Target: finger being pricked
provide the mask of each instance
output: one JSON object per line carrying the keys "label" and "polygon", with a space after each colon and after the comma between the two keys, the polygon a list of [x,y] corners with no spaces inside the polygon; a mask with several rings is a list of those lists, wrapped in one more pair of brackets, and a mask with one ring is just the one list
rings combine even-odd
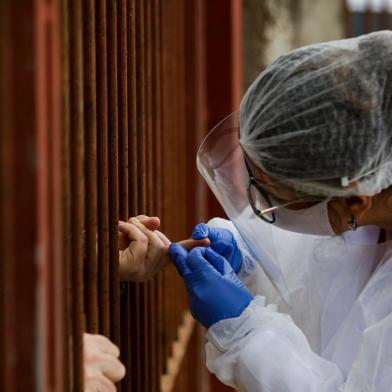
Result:
{"label": "finger being pricked", "polygon": [[198,239],[194,239],[190,238],[190,239],[183,240],[178,242],[178,244],[182,246],[185,250],[190,251],[194,248],[197,247],[206,247],[210,246],[211,242],[208,238]]}

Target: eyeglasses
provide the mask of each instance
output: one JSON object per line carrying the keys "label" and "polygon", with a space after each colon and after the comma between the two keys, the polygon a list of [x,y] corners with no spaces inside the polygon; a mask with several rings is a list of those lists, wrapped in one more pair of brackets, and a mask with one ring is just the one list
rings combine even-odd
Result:
{"label": "eyeglasses", "polygon": [[294,199],[274,206],[269,195],[267,190],[256,180],[246,159],[245,158],[245,163],[249,177],[247,189],[247,195],[250,206],[256,215],[267,223],[274,223],[276,219],[274,211],[291,205],[303,203],[317,203],[325,200],[325,197],[304,195]]}

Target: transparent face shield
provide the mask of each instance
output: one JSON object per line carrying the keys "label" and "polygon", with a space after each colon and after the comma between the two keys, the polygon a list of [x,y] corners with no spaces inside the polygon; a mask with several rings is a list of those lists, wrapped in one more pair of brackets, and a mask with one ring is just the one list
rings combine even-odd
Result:
{"label": "transparent face shield", "polygon": [[[380,248],[377,244],[378,228],[374,227],[371,244],[355,244],[351,238],[351,231],[337,237],[332,231],[328,220],[327,199],[301,212],[284,208],[273,210],[275,217],[270,212],[262,220],[255,212],[277,204],[268,194],[264,195],[254,187],[249,188],[250,174],[246,165],[243,151],[239,141],[239,112],[234,112],[222,121],[206,136],[199,149],[197,156],[197,167],[242,238],[253,258],[258,263],[286,304],[290,306],[293,293],[299,293],[303,287],[303,277],[309,267],[305,262],[312,260],[328,259],[340,266],[364,257],[367,263],[377,259]],[[249,191],[254,202],[253,208],[249,201]],[[361,229],[354,233],[357,238]]]}
{"label": "transparent face shield", "polygon": [[262,267],[285,301],[289,304],[289,293],[280,267],[272,232],[272,225],[262,220],[255,214],[248,201],[248,187],[249,175],[245,163],[243,151],[239,143],[239,129],[238,112],[234,112],[217,125],[207,136],[202,143],[197,154],[197,167],[230,219],[247,245],[253,256]]}

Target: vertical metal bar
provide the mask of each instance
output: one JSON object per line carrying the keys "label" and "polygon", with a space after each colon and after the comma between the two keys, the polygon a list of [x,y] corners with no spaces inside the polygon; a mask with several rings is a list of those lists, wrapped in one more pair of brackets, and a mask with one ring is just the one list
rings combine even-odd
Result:
{"label": "vertical metal bar", "polygon": [[[147,208],[146,153],[146,80],[145,71],[146,67],[145,50],[145,35],[144,12],[143,3],[136,2],[135,6],[136,12],[136,26],[137,30],[136,41],[136,49],[139,60],[137,70],[137,98],[139,105],[137,115],[138,145],[138,166],[139,210],[145,212]],[[144,391],[149,391],[149,377],[147,364],[148,360],[149,345],[146,327],[148,323],[147,305],[148,295],[146,284],[139,285],[139,299],[140,303],[138,323],[139,325],[140,338],[143,344],[141,352],[141,361],[140,363],[142,374],[143,385],[139,386]]]}
{"label": "vertical metal bar", "polygon": [[[35,356],[36,317],[37,307],[36,297],[37,283],[36,253],[37,227],[37,177],[35,161],[32,157],[36,148],[36,129],[34,63],[35,57],[35,46],[34,5],[31,0],[22,5],[8,4],[9,10],[8,14],[9,38],[7,54],[11,58],[6,62],[12,67],[8,69],[9,102],[9,124],[11,128],[9,135],[10,162],[11,166],[9,169],[12,174],[7,192],[6,206],[10,209],[11,223],[9,238],[9,252],[10,259],[3,261],[11,264],[7,268],[9,282],[7,295],[11,309],[6,305],[10,313],[6,317],[6,332],[10,350],[7,354],[6,373],[9,390],[33,390],[37,385],[37,375],[33,363]],[[26,204],[26,189],[30,190]],[[23,379],[17,376],[23,373]],[[20,19],[24,21],[23,25],[20,24]],[[26,278],[20,281],[22,277]]]}
{"label": "vertical metal bar", "polygon": [[363,30],[365,34],[368,33],[372,32],[373,28],[373,13],[370,7],[369,7],[365,10],[364,15],[364,23]]}
{"label": "vertical metal bar", "polygon": [[136,91],[137,70],[136,53],[136,19],[135,0],[127,0],[127,28],[128,32],[127,36],[128,56],[128,93],[129,133],[128,137],[129,141],[129,165],[130,173],[129,190],[130,200],[129,207],[130,215],[136,214],[138,209],[138,184],[137,180],[138,176],[137,153],[137,108],[138,110]]}
{"label": "vertical metal bar", "polygon": [[[144,5],[145,44],[145,59],[146,91],[145,95],[146,99],[146,165],[147,173],[146,177],[147,193],[147,208],[146,210],[148,215],[154,215],[154,180],[153,176],[154,170],[154,145],[155,141],[153,137],[152,108],[152,98],[153,94],[152,85],[152,31],[151,8],[151,0],[145,0]],[[149,383],[150,391],[156,391],[158,386],[155,374],[156,358],[154,354],[154,349],[156,342],[155,334],[156,330],[155,326],[156,322],[154,296],[155,280],[151,279],[146,282],[147,328],[148,354],[148,359],[146,365],[149,376]]]}
{"label": "vertical metal bar", "polygon": [[84,142],[83,137],[84,133],[83,118],[83,65],[82,34],[82,15],[81,2],[74,0],[70,0],[69,4],[70,26],[69,30],[70,38],[70,98],[71,151],[72,195],[72,209],[71,213],[72,225],[72,262],[73,306],[73,341],[74,355],[73,360],[74,388],[77,390],[83,390],[82,352],[83,346],[82,333],[84,329],[83,308],[83,240],[84,218],[84,181],[83,166]]}
{"label": "vertical metal bar", "polygon": [[380,17],[380,29],[382,30],[386,30],[391,28],[392,26],[390,26],[389,21],[389,14],[388,10],[384,7],[381,12]]}
{"label": "vertical metal bar", "polygon": [[129,157],[128,144],[128,67],[127,60],[128,56],[127,41],[127,0],[119,0],[117,6],[118,38],[118,107],[119,113],[118,118],[119,140],[119,215],[121,220],[126,220],[129,215],[128,179],[129,175],[128,161]]}
{"label": "vertical metal bar", "polygon": [[55,364],[55,369],[52,377],[53,383],[46,389],[54,388],[59,392],[67,391],[65,380],[68,376],[64,371],[64,364],[68,357],[68,351],[65,343],[67,340],[63,337],[68,335],[65,312],[66,308],[65,295],[66,278],[63,255],[64,241],[64,234],[63,227],[64,221],[62,175],[63,149],[62,103],[62,85],[61,40],[61,2],[57,0],[50,4],[51,31],[52,37],[49,49],[51,71],[51,79],[48,83],[53,110],[48,109],[52,127],[52,133],[50,128],[46,129],[48,133],[53,135],[52,142],[51,160],[53,167],[51,182],[51,194],[54,210],[52,217],[50,233],[54,240],[50,240],[51,248],[51,258],[47,261],[53,265],[53,280],[51,286],[53,293],[51,305],[53,313],[53,323],[51,327],[55,329],[53,339],[54,353],[51,359]]}
{"label": "vertical metal bar", "polygon": [[83,36],[84,52],[84,96],[85,118],[85,151],[86,157],[85,161],[86,185],[85,203],[86,207],[86,267],[85,272],[86,288],[85,292],[87,321],[87,330],[92,333],[98,333],[99,329],[98,302],[98,289],[97,285],[98,277],[97,248],[97,153],[97,129],[96,106],[96,60],[95,31],[95,12],[93,0],[85,0],[83,3],[83,16],[84,32]]}
{"label": "vertical metal bar", "polygon": [[1,334],[0,347],[1,368],[0,373],[0,381],[4,389],[11,392],[15,391],[15,368],[10,353],[15,352],[12,317],[15,306],[13,291],[13,279],[9,278],[13,276],[14,261],[12,251],[12,228],[15,223],[13,219],[12,208],[12,179],[14,175],[12,159],[12,123],[11,116],[12,112],[11,87],[11,76],[12,64],[10,52],[11,45],[10,12],[9,0],[0,3],[0,114],[1,118],[0,145],[0,177],[1,181],[0,194],[0,217],[2,222],[7,222],[7,225],[0,225],[0,256],[3,261],[0,265],[0,275],[2,292],[0,310],[0,330]]}
{"label": "vertical metal bar", "polygon": [[187,173],[194,173],[194,175],[186,175],[187,181],[187,205],[195,206],[192,213],[188,214],[186,225],[189,232],[197,221],[203,221],[207,218],[204,210],[206,198],[206,187],[201,177],[197,172],[196,167],[195,160],[197,149],[202,140],[206,125],[205,122],[205,111],[203,106],[205,98],[203,57],[204,45],[203,29],[201,11],[201,1],[185,3],[185,31],[184,35],[185,39],[185,66],[187,74],[185,81],[185,89],[187,93],[187,98],[185,102],[186,120],[187,156],[186,161]]}
{"label": "vertical metal bar", "polygon": [[[128,79],[129,97],[128,101],[129,123],[129,155],[130,177],[129,185],[130,203],[130,215],[136,215],[139,211],[139,199],[140,199],[138,182],[139,172],[138,151],[139,147],[138,126],[138,119],[137,114],[139,109],[137,85],[138,75],[138,70],[136,37],[139,32],[137,29],[136,16],[136,0],[127,0],[128,21],[128,32],[127,36],[128,54]],[[131,339],[130,343],[131,349],[131,356],[130,360],[131,364],[130,373],[131,389],[138,392],[142,387],[142,349],[141,334],[140,330],[141,326],[139,320],[140,316],[140,293],[141,289],[138,284],[133,283],[129,285],[129,310],[130,317]]]}
{"label": "vertical metal bar", "polygon": [[343,18],[343,22],[345,37],[348,38],[353,36],[353,22],[354,24],[352,12],[349,10],[347,4],[345,0],[342,0],[341,5],[342,14]]}
{"label": "vertical metal bar", "polygon": [[[172,64],[170,63],[172,54],[170,44],[172,41],[171,30],[171,26],[173,18],[172,11],[172,1],[168,1],[165,5],[161,4],[162,26],[162,73],[165,77],[162,80],[162,100],[163,104],[162,109],[164,114],[162,124],[163,132],[165,132],[165,137],[162,141],[162,149],[163,153],[162,160],[165,171],[163,179],[163,187],[165,190],[163,197],[163,218],[165,230],[170,239],[173,233],[171,223],[166,212],[170,206],[170,196],[171,190],[170,177],[175,177],[176,173],[171,171],[172,168],[167,165],[167,161],[168,149],[176,143],[172,138],[173,130],[172,118],[173,118],[171,111],[175,104],[174,100],[175,98],[174,91],[170,91],[171,83],[171,75],[173,71]],[[172,305],[170,293],[171,287],[170,280],[171,272],[168,267],[163,273],[163,284],[164,288],[163,292],[164,342],[164,352],[163,356],[164,366],[164,373],[167,369],[167,360],[170,356],[171,352],[170,344],[172,335],[171,327]],[[176,160],[176,156],[173,154],[171,159]],[[167,171],[171,172],[168,177]]]}
{"label": "vertical metal bar", "polygon": [[64,245],[63,252],[65,280],[65,318],[66,324],[64,336],[64,340],[67,344],[66,356],[64,362],[64,374],[69,376],[65,378],[64,389],[67,391],[72,390],[74,384],[73,365],[73,354],[74,350],[72,342],[73,328],[72,316],[73,308],[72,291],[73,293],[72,280],[72,271],[73,267],[72,260],[72,239],[71,216],[71,196],[72,192],[71,187],[71,179],[70,166],[71,156],[70,152],[71,138],[70,103],[71,99],[70,94],[70,35],[69,30],[70,26],[69,19],[69,0],[62,1],[63,50],[62,54],[63,72],[63,130],[64,134],[63,141],[63,149],[62,153],[63,159],[62,166],[63,178],[62,185],[64,192],[63,200],[64,206],[63,210],[64,214],[64,221],[63,225],[64,237]]}
{"label": "vertical metal bar", "polygon": [[37,118],[37,154],[40,158],[37,163],[38,191],[37,196],[38,218],[37,224],[38,242],[37,246],[40,251],[37,256],[38,274],[40,282],[37,297],[42,310],[38,319],[38,344],[36,349],[40,354],[41,361],[38,370],[38,389],[44,391],[55,389],[59,391],[64,391],[63,379],[64,334],[64,277],[62,253],[63,244],[62,219],[62,193],[61,174],[62,152],[61,109],[60,24],[60,4],[57,0],[50,3],[39,0],[36,4],[35,22],[36,26],[36,52],[35,56],[36,70],[36,103],[35,107]]}
{"label": "vertical metal bar", "polygon": [[[153,123],[154,121],[153,137],[155,141],[154,146],[154,162],[153,175],[155,187],[154,190],[154,210],[158,216],[162,217],[162,177],[163,173],[162,162],[162,134],[161,130],[162,124],[162,113],[161,109],[162,103],[161,76],[161,32],[160,9],[160,0],[153,0],[152,13],[152,38],[153,42],[152,55],[152,62],[154,69],[152,77],[153,95]],[[155,352],[156,360],[156,372],[159,383],[164,367],[164,333],[163,294],[163,272],[156,276],[154,299],[156,302],[156,348]]]}
{"label": "vertical metal bar", "polygon": [[108,214],[109,204],[108,178],[109,174],[108,161],[108,95],[107,88],[108,84],[107,67],[107,25],[106,0],[99,0],[96,4],[96,38],[97,52],[96,56],[97,74],[97,136],[98,158],[98,260],[99,282],[98,286],[99,304],[99,332],[109,337],[110,333],[109,270],[109,218]]}
{"label": "vertical metal bar", "polygon": [[[129,215],[129,185],[128,181],[129,173],[128,160],[129,160],[128,137],[128,43],[127,37],[128,31],[127,16],[127,0],[122,0],[117,3],[117,15],[118,27],[117,31],[118,37],[118,60],[119,68],[118,79],[119,135],[119,216],[121,220],[126,221]],[[121,316],[121,357],[127,372],[121,384],[121,388],[126,391],[129,391],[131,387],[131,348],[130,343],[131,337],[129,303],[129,284],[124,282],[122,284],[120,318]]]}
{"label": "vertical metal bar", "polygon": [[118,256],[118,232],[119,206],[118,165],[118,123],[117,68],[117,0],[108,0],[107,4],[108,39],[108,119],[109,165],[109,239],[110,273],[110,294],[111,316],[111,338],[117,346],[120,342],[120,291]]}

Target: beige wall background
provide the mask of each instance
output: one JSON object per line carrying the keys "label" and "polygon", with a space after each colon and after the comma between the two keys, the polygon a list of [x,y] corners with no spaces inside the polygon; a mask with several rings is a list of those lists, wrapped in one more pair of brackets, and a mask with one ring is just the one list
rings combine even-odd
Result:
{"label": "beige wall background", "polygon": [[243,22],[244,78],[244,91],[264,68],[280,55],[297,47],[313,43],[344,38],[344,27],[343,0],[244,0]]}

